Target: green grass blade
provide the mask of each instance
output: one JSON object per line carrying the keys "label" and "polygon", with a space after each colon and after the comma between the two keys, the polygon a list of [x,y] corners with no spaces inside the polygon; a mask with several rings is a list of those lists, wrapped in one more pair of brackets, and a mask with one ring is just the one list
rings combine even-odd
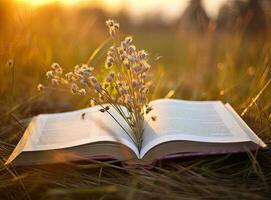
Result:
{"label": "green grass blade", "polygon": [[108,49],[112,44],[112,40],[113,39],[109,38],[103,42],[98,48],[97,47],[93,53],[92,53],[87,62],[88,66],[96,66],[98,62],[106,53]]}

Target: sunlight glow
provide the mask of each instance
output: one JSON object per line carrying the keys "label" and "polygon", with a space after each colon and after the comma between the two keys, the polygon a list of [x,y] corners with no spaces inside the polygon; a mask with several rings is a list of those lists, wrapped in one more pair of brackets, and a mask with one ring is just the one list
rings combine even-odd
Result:
{"label": "sunlight glow", "polygon": [[[53,3],[60,3],[64,5],[70,6],[86,4],[90,4],[96,6],[98,6],[110,12],[116,12],[123,8],[125,8],[133,17],[137,19],[141,17],[145,14],[151,14],[160,13],[166,19],[170,20],[180,16],[180,15],[189,3],[190,0],[14,0],[20,3],[27,4],[35,7]],[[207,13],[210,17],[216,17],[218,13],[219,7],[229,0],[202,0],[203,5],[206,9]]]}
{"label": "sunlight glow", "polygon": [[24,3],[34,6],[39,6],[47,4],[56,3],[60,3],[69,5],[77,3],[81,3],[85,1],[85,2],[88,0],[18,0],[16,1],[20,3]]}
{"label": "sunlight glow", "polygon": [[60,3],[64,5],[73,5],[78,4],[76,5],[85,4],[92,4],[101,5],[107,7],[105,6],[121,7],[125,2],[125,0],[15,0],[19,3],[24,3],[33,6],[40,6],[48,4],[56,3]]}

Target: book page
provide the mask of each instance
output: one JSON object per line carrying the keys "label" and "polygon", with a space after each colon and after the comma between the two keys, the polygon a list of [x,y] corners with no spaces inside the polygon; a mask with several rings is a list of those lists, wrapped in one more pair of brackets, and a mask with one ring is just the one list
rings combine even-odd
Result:
{"label": "book page", "polygon": [[[133,150],[137,156],[139,155],[137,147],[121,127],[114,120],[107,112],[100,112],[101,106],[95,106],[95,107],[79,110],[71,112],[51,114],[43,114],[38,116],[36,121],[35,126],[23,150],[24,151],[33,151],[57,149],[71,147],[75,146],[89,143],[106,141],[119,142],[127,146]],[[122,117],[112,108],[110,108],[109,111],[122,125],[131,135],[131,130]]]}
{"label": "book page", "polygon": [[[222,143],[239,142],[250,141],[250,139],[230,114],[225,107],[220,101],[188,101],[168,99],[162,99],[149,102],[153,109],[150,113],[146,115],[146,126],[144,132],[143,145],[140,154],[141,159],[146,152],[155,146],[161,143],[177,140],[182,140],[215,143]],[[151,121],[150,116],[156,116],[156,121]]]}
{"label": "book page", "polygon": [[264,148],[264,147],[268,146],[250,129],[250,128],[242,119],[234,110],[230,104],[229,103],[225,104],[226,109],[229,111],[229,112],[234,118],[239,125],[246,133],[251,140],[252,141],[256,144]]}

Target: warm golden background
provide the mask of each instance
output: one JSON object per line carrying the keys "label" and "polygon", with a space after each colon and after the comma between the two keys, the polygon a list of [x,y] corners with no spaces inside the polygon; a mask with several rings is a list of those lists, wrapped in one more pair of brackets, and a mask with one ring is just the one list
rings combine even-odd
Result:
{"label": "warm golden background", "polygon": [[[120,171],[110,168],[105,178],[101,179],[75,167],[57,171],[59,168],[49,168],[28,170],[18,178],[12,173],[3,169],[2,164],[22,135],[28,118],[43,112],[54,112],[71,110],[84,107],[87,101],[58,90],[47,90],[41,94],[36,89],[38,83],[49,84],[45,77],[45,73],[53,62],[57,62],[67,70],[80,63],[86,63],[91,54],[108,36],[104,22],[108,17],[119,21],[123,34],[133,35],[137,47],[147,49],[153,61],[154,98],[164,97],[169,93],[175,98],[199,100],[220,100],[231,103],[236,110],[256,133],[269,145],[271,137],[271,86],[270,82],[271,12],[271,0],[265,0],[107,0],[0,0],[0,170],[0,191],[9,192],[7,196],[17,198],[20,194],[40,197],[44,191],[54,194],[68,190],[71,194],[108,193],[117,190],[117,194],[126,198],[126,187],[119,189],[120,184],[138,189],[132,191],[139,197],[149,197],[165,199],[167,195],[198,198],[213,199],[220,197],[236,199],[261,199],[262,195],[267,195],[271,188],[270,157],[270,149],[258,155],[262,161],[250,156],[240,158],[232,156],[180,161],[167,164],[168,169],[149,172],[148,176],[143,175],[127,176]],[[101,188],[96,191],[80,189],[100,185],[100,183],[111,184],[113,188]],[[103,57],[95,67],[103,73]],[[62,188],[58,191],[50,190],[55,187]],[[14,190],[18,187],[19,191]]]}
{"label": "warm golden background", "polygon": [[[104,21],[109,17],[119,20],[123,33],[134,35],[136,44],[150,52],[152,58],[160,57],[158,64],[154,70],[157,74],[163,76],[157,96],[164,96],[169,89],[177,90],[174,96],[191,99],[220,99],[232,102],[238,101],[239,106],[254,95],[264,84],[270,76],[269,68],[270,44],[270,18],[271,3],[267,0],[254,1],[250,0],[234,1],[220,0],[216,1],[208,0],[203,1],[195,0],[190,1],[162,0],[155,1],[131,0],[88,0],[26,0],[8,1],[2,0],[0,4],[0,62],[1,76],[0,83],[1,111],[7,111],[7,103],[15,104],[26,99],[35,94],[35,85],[44,79],[44,73],[49,67],[52,62],[58,62],[66,68],[70,68],[79,63],[84,63],[99,44],[108,37]],[[12,62],[14,69],[7,67],[7,62]],[[64,99],[60,99],[62,104],[69,103]],[[7,98],[11,98],[13,102],[7,101]],[[267,77],[262,77],[263,73]]]}

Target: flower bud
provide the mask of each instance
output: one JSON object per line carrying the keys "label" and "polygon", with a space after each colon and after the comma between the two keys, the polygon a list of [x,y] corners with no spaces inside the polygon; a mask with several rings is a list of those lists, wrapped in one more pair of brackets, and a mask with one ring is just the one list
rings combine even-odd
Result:
{"label": "flower bud", "polygon": [[139,59],[144,60],[147,56],[148,55],[146,51],[144,50],[142,50],[138,52]]}
{"label": "flower bud", "polygon": [[94,86],[95,90],[99,92],[103,91],[102,90],[101,85],[98,83],[97,82]]}
{"label": "flower bud", "polygon": [[122,41],[121,44],[122,49],[125,51],[127,51],[129,46],[129,45],[126,41]]}
{"label": "flower bud", "polygon": [[53,63],[51,66],[51,68],[55,70],[60,68],[60,65],[57,63]]}
{"label": "flower bud", "polygon": [[66,79],[69,81],[71,81],[73,77],[73,73],[71,72],[69,72],[65,74]]}
{"label": "flower bud", "polygon": [[54,77],[54,72],[51,70],[46,73],[47,78],[51,78],[50,79]]}
{"label": "flower bud", "polygon": [[94,86],[97,82],[98,84],[98,79],[97,81],[96,77],[92,76],[90,78],[89,76],[90,83]]}
{"label": "flower bud", "polygon": [[110,83],[110,81],[111,83],[114,78],[114,75],[116,75],[112,72],[110,72],[106,78],[106,82]]}
{"label": "flower bud", "polygon": [[123,63],[126,68],[126,69],[130,69],[130,64],[128,60],[126,58],[123,62]]}
{"label": "flower bud", "polygon": [[128,58],[129,62],[134,63],[136,61],[136,57],[133,55],[129,55]]}
{"label": "flower bud", "polygon": [[119,23],[115,23],[114,25],[114,29],[119,30],[120,26],[119,27]]}
{"label": "flower bud", "polygon": [[83,87],[82,89],[78,90],[78,94],[83,96],[86,95],[86,91]]}
{"label": "flower bud", "polygon": [[132,36],[128,36],[124,38],[126,39],[124,41],[129,45],[133,40]]}
{"label": "flower bud", "polygon": [[132,46],[129,46],[128,50],[130,53],[134,53],[136,51],[136,47],[134,45],[130,45]]}
{"label": "flower bud", "polygon": [[114,26],[114,21],[112,19],[108,19],[105,23],[107,27],[108,25],[109,28]]}
{"label": "flower bud", "polygon": [[44,88],[45,87],[41,84],[38,84],[37,89],[38,91],[42,91]]}
{"label": "flower bud", "polygon": [[136,65],[133,67],[133,69],[136,74],[140,73],[142,69],[142,65],[140,64]]}
{"label": "flower bud", "polygon": [[71,86],[71,92],[74,94],[76,94],[79,89],[80,88],[76,85],[78,84],[73,83]]}
{"label": "flower bud", "polygon": [[109,61],[107,61],[106,64],[106,68],[108,69],[112,67],[113,65],[113,63]]}

